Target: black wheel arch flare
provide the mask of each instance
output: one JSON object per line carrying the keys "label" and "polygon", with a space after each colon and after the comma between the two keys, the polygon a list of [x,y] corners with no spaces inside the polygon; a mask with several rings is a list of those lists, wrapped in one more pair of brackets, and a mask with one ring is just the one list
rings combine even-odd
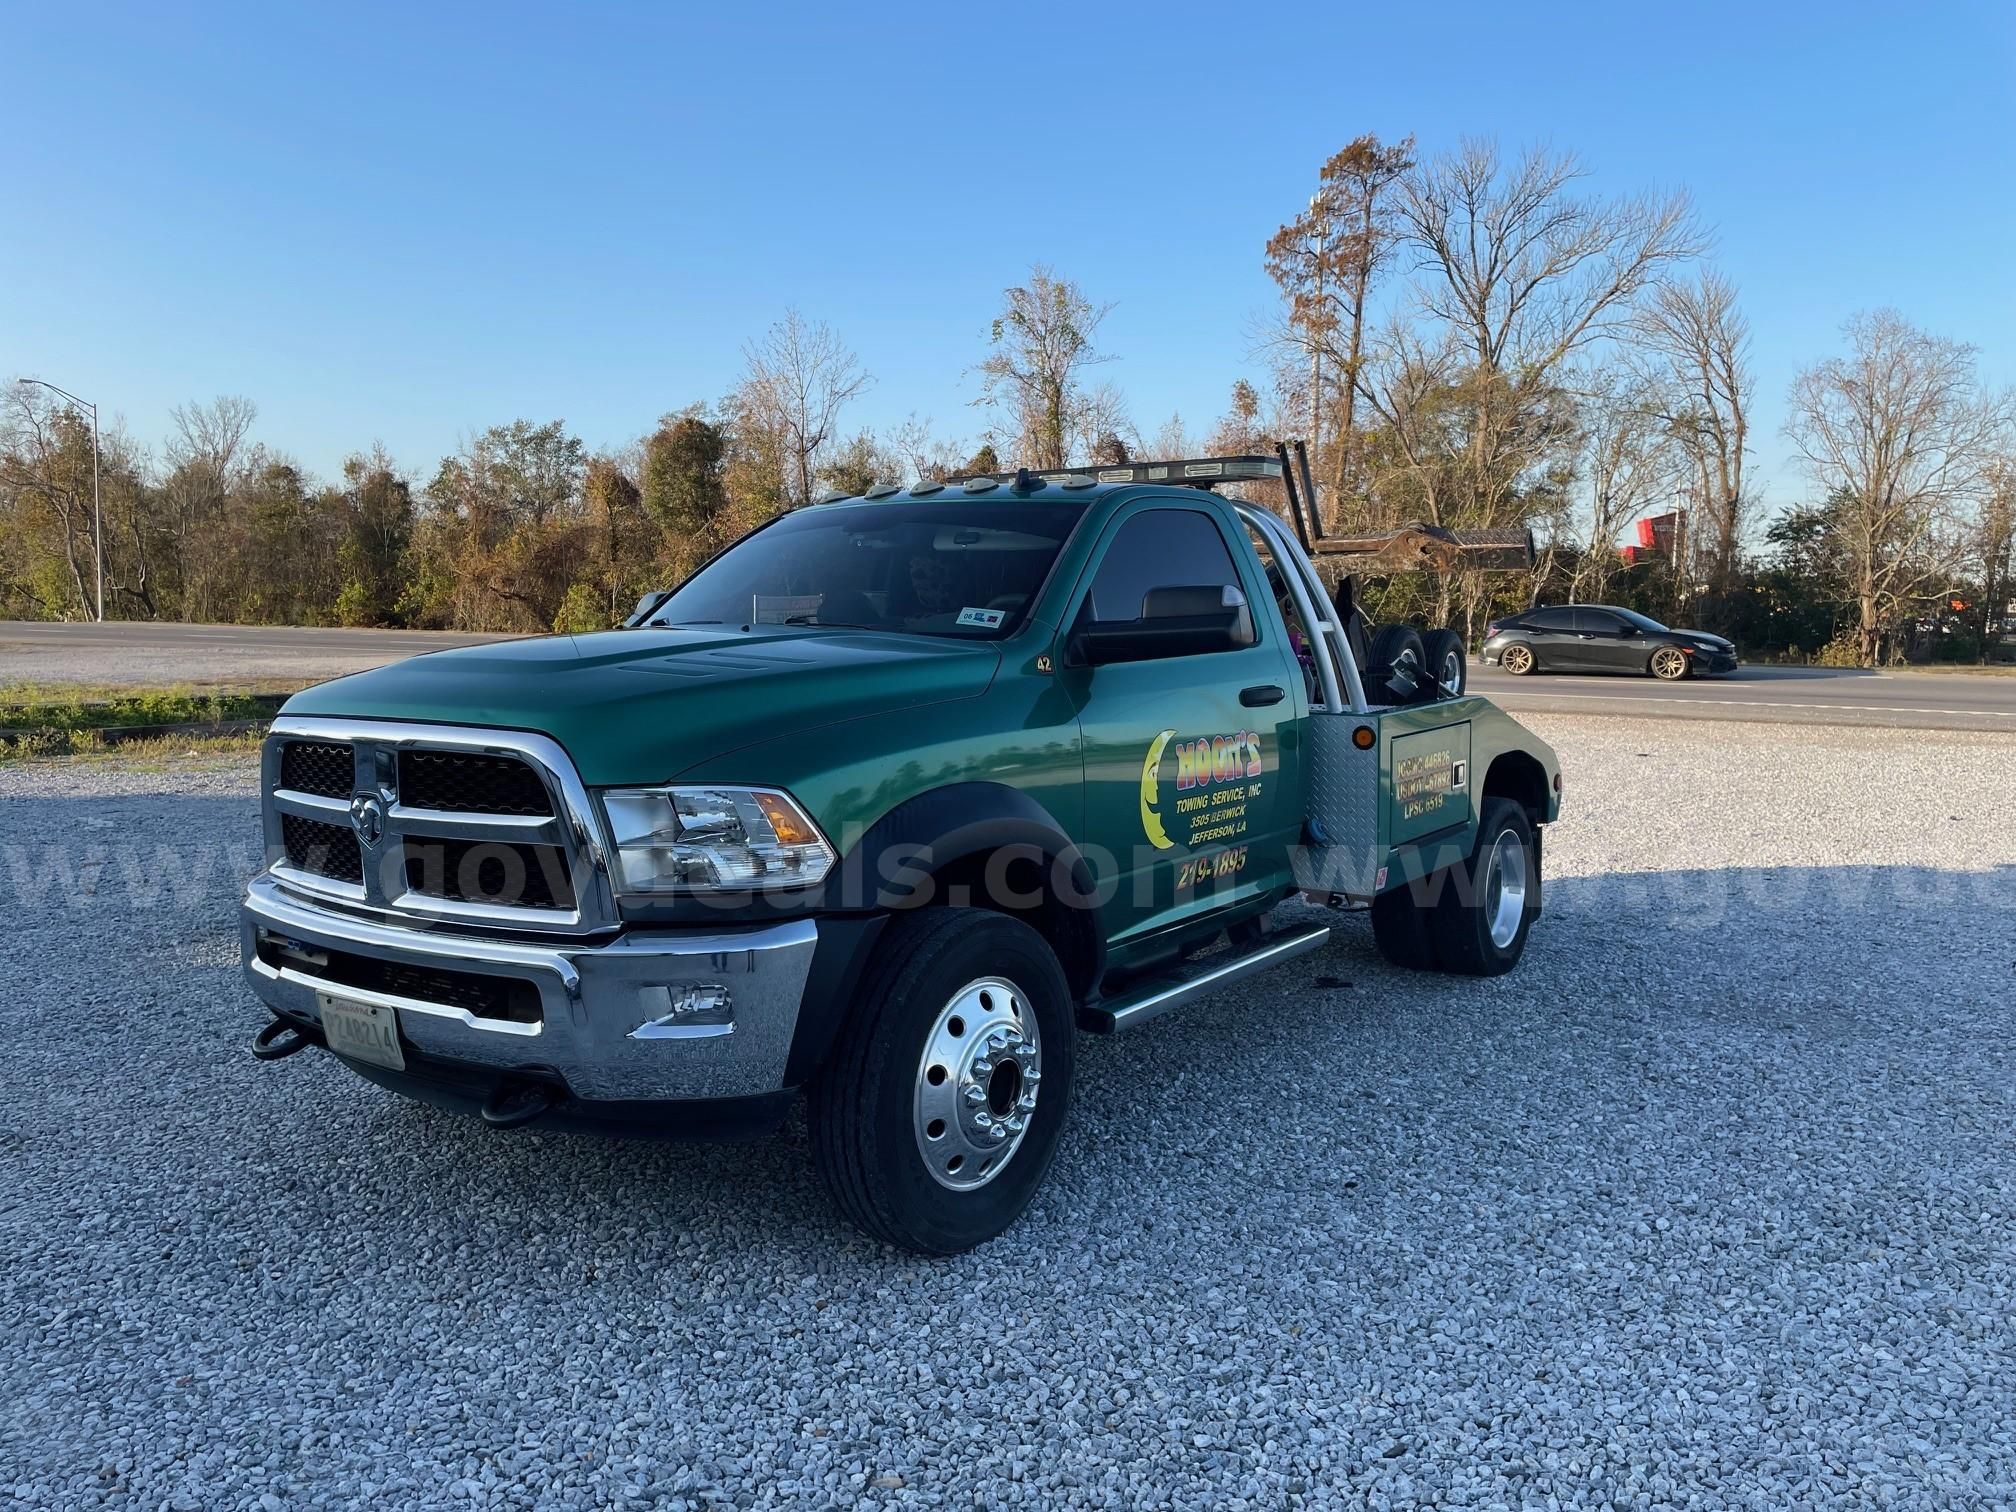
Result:
{"label": "black wheel arch flare", "polygon": [[1081,852],[1054,817],[1023,790],[1001,783],[971,780],[935,788],[903,801],[868,828],[845,852],[808,904],[820,922],[820,941],[805,990],[785,1077],[794,1086],[811,1079],[823,1064],[881,930],[892,913],[944,902],[942,878],[964,874],[996,852],[1017,852],[1042,865],[1045,901],[1031,910],[1001,909],[1036,926],[1057,952],[1075,997],[1086,998],[1105,970],[1105,938],[1091,870]]}

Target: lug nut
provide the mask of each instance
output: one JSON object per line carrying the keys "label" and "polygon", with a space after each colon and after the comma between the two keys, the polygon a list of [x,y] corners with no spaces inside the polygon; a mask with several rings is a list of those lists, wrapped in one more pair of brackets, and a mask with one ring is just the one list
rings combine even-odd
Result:
{"label": "lug nut", "polygon": [[976,1105],[986,1101],[986,1091],[978,1085],[968,1086],[964,1095],[964,1099],[968,1104]]}
{"label": "lug nut", "polygon": [[989,1129],[989,1136],[991,1140],[998,1142],[1006,1139],[1009,1131],[1005,1126],[995,1125]]}

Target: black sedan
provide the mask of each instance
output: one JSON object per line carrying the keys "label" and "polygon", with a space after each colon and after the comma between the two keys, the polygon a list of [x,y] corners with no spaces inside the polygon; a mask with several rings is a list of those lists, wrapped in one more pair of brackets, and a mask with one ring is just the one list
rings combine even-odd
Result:
{"label": "black sedan", "polygon": [[1632,673],[1676,682],[1690,675],[1733,672],[1741,665],[1732,642],[1698,631],[1671,629],[1636,611],[1616,606],[1578,605],[1538,608],[1490,622],[1481,658],[1486,663],[1497,663],[1514,676],[1539,671]]}

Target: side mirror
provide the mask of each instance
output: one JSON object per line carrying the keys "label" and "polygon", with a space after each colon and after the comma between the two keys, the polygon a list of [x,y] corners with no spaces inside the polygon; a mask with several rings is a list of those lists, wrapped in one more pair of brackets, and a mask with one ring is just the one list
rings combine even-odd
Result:
{"label": "side mirror", "polygon": [[1255,643],[1251,615],[1243,594],[1229,586],[1206,585],[1152,589],[1144,597],[1140,616],[1132,620],[1091,621],[1083,624],[1071,638],[1071,661],[1092,666],[1228,651]]}
{"label": "side mirror", "polygon": [[625,625],[635,626],[642,623],[647,616],[667,594],[663,589],[645,593],[640,598]]}

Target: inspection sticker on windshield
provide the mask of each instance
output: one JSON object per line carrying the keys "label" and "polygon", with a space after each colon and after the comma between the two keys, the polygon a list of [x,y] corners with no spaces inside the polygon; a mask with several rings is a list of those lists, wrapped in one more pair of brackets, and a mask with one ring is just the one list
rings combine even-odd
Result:
{"label": "inspection sticker on windshield", "polygon": [[1005,621],[1006,611],[986,608],[964,607],[957,617],[956,624],[962,627],[997,628]]}

